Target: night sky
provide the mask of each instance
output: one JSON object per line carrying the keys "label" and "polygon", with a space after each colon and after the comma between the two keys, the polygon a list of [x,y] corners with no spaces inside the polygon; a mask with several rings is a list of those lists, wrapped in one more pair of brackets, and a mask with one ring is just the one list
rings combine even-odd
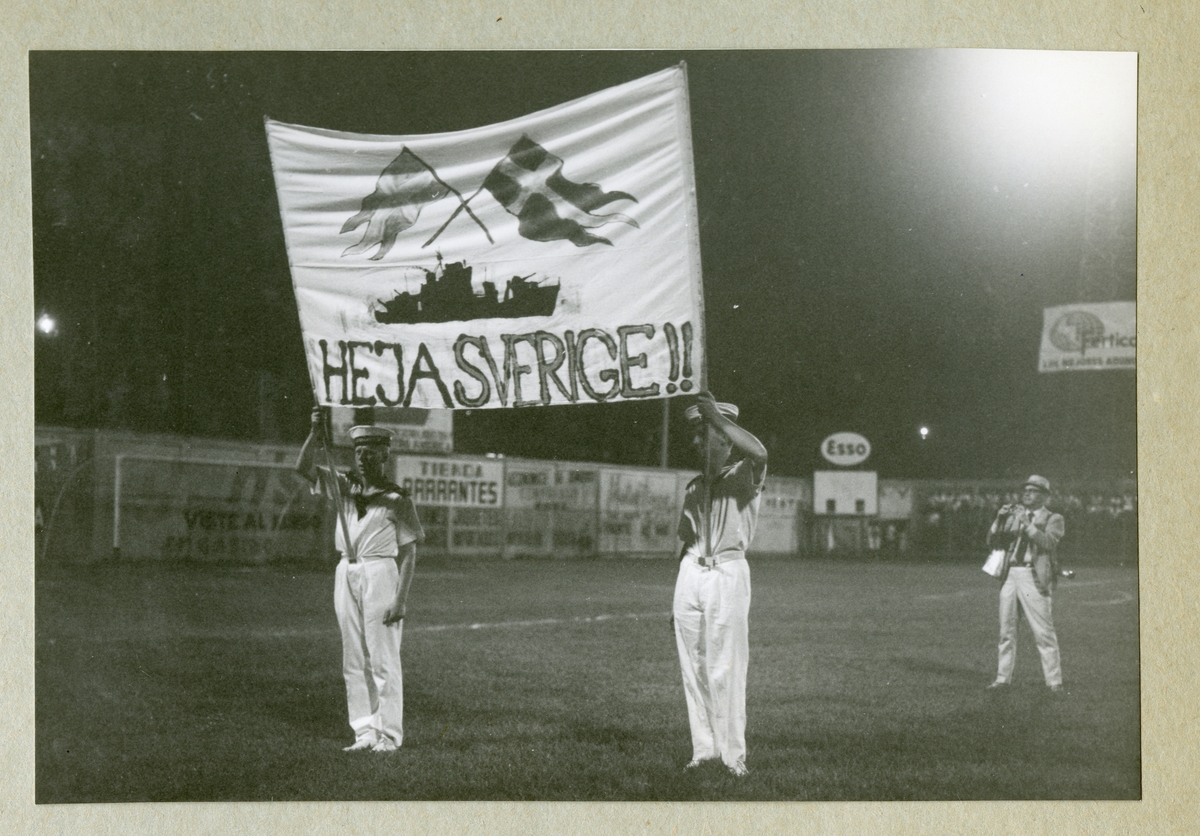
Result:
{"label": "night sky", "polygon": [[[30,78],[35,306],[58,320],[58,335],[36,339],[35,392],[37,423],[299,443],[312,402],[262,119],[383,135],[453,131],[508,119],[687,61],[703,264],[710,389],[742,407],[742,423],[767,443],[775,474],[802,476],[823,465],[818,443],[834,431],[856,430],[874,445],[869,465],[885,477],[1022,477],[1037,470],[1053,478],[1132,476],[1136,466],[1134,374],[1128,371],[1036,373],[1043,306],[1135,298],[1135,79],[1130,56],[980,51],[801,51],[797,52],[31,53]],[[657,465],[662,407],[656,402],[456,413],[457,451]],[[673,409],[670,464],[692,465],[679,409]]]}

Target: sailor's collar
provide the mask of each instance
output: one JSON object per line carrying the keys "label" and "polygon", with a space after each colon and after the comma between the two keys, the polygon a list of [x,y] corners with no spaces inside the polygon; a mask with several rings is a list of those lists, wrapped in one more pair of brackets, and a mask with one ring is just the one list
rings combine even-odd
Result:
{"label": "sailor's collar", "polygon": [[698,484],[704,484],[711,485],[716,484],[722,481],[740,462],[740,460],[729,463],[724,466],[718,473],[715,479],[711,481],[707,480],[706,475],[703,471],[696,478],[695,482]]}

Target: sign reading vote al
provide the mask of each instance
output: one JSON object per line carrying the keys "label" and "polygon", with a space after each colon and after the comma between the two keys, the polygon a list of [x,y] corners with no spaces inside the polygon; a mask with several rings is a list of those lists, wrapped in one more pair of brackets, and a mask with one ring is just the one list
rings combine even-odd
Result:
{"label": "sign reading vote al", "polygon": [[1134,369],[1136,358],[1136,322],[1135,301],[1079,304],[1045,308],[1039,360],[1039,371],[1045,372],[1118,369]]}
{"label": "sign reading vote al", "polygon": [[841,466],[851,466],[862,463],[869,457],[871,450],[870,442],[863,436],[853,432],[839,432],[828,436],[821,444],[821,454],[830,463]]}
{"label": "sign reading vote al", "polygon": [[660,398],[697,391],[703,356],[703,305],[686,75],[682,65],[503,123],[452,133],[396,136],[360,135],[266,121],[266,130],[312,387],[319,404],[440,408],[496,408]]}

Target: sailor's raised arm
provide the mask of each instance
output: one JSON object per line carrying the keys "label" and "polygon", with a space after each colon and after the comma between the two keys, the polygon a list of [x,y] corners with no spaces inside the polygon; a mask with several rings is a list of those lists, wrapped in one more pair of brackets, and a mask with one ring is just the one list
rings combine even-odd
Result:
{"label": "sailor's raised arm", "polygon": [[718,410],[714,397],[708,391],[702,391],[697,397],[697,405],[701,415],[707,423],[715,427],[728,438],[734,448],[760,466],[765,465],[769,452],[757,437],[725,416]]}
{"label": "sailor's raised arm", "polygon": [[302,446],[294,469],[304,478],[311,483],[316,483],[318,474],[315,462],[315,446],[324,436],[325,431],[324,410],[321,406],[316,406],[312,409],[310,432]]}

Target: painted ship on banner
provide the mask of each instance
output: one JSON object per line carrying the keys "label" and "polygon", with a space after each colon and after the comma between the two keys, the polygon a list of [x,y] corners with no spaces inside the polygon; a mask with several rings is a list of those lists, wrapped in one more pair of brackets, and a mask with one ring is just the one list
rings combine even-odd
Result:
{"label": "painted ship on banner", "polygon": [[472,285],[473,268],[464,262],[442,263],[440,259],[435,270],[422,268],[425,275],[418,293],[400,292],[388,301],[380,300],[374,311],[375,320],[383,324],[448,322],[490,318],[513,318],[551,315],[554,311],[560,289],[560,284],[540,284],[531,280],[532,276],[514,276],[506,283],[502,299],[494,282],[482,282],[483,295],[477,294]]}

